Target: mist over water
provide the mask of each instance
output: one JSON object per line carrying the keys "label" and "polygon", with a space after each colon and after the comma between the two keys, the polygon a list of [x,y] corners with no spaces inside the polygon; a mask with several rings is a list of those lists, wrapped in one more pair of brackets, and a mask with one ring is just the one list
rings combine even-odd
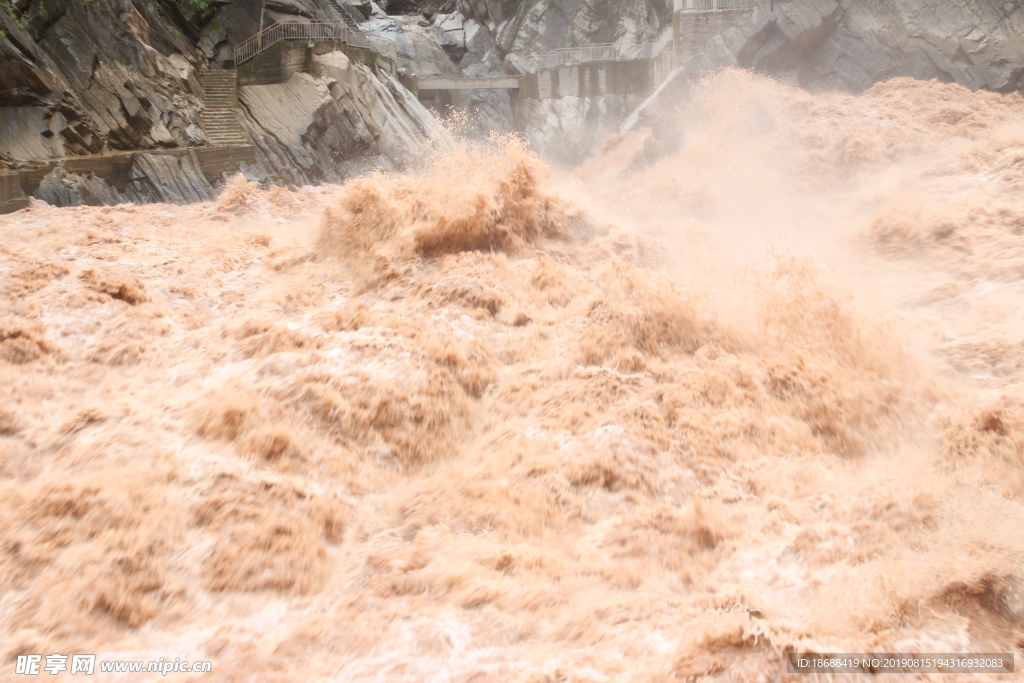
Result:
{"label": "mist over water", "polygon": [[694,87],[678,126],[678,148],[657,149],[642,130],[609,140],[595,157],[562,179],[513,138],[455,145],[414,172],[355,179],[343,186],[264,191],[239,178],[208,205],[33,208],[0,219],[0,639],[5,667],[20,653],[91,652],[215,661],[205,680],[672,681],[708,674],[722,680],[781,679],[786,649],[850,652],[1011,652],[1024,647],[1024,326],[1024,99],[901,78],[856,95],[813,95],[748,74],[727,72]]}

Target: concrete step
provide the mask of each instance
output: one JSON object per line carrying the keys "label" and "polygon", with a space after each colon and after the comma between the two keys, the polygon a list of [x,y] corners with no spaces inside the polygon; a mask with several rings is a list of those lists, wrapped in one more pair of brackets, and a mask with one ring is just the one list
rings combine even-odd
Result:
{"label": "concrete step", "polygon": [[212,71],[200,75],[200,80],[203,90],[204,110],[199,115],[200,124],[208,140],[214,145],[247,145],[248,141],[239,125],[236,114],[237,100],[237,75],[235,71]]}
{"label": "concrete step", "polygon": [[237,96],[237,72],[229,70],[224,71],[213,71],[200,74],[200,81],[203,91],[203,99],[209,108],[213,108],[217,105],[233,107]]}

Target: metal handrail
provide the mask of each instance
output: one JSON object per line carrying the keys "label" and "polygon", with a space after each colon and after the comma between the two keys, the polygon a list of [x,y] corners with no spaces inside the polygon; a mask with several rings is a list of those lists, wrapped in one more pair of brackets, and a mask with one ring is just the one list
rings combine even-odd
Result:
{"label": "metal handrail", "polygon": [[365,22],[366,18],[350,3],[345,0],[333,0],[333,4],[340,6],[341,8],[355,24],[359,24]]}
{"label": "metal handrail", "polygon": [[757,0],[685,0],[686,7],[683,7],[680,11],[685,13],[692,12],[703,12],[724,11],[754,9]]}
{"label": "metal handrail", "polygon": [[624,43],[592,44],[569,48],[562,48],[532,55],[529,59],[534,69],[560,67],[598,61],[621,61],[645,59],[650,59],[653,55],[654,43],[646,42],[644,43]]}
{"label": "metal handrail", "polygon": [[398,62],[398,54],[394,44],[387,40],[376,36],[367,35],[349,28],[344,22],[316,20],[307,21],[299,20],[283,20],[273,24],[262,31],[235,46],[234,52],[236,65],[240,65],[280,42],[287,40],[328,41],[339,41],[351,46],[370,50],[395,62]]}

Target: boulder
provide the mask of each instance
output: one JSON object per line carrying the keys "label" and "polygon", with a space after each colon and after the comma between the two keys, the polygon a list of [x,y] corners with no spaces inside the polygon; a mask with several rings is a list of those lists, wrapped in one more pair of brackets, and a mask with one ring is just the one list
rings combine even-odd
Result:
{"label": "boulder", "polygon": [[119,187],[91,172],[75,173],[58,166],[52,170],[43,178],[34,194],[36,198],[56,206],[109,205],[129,202],[142,203],[156,202],[182,204],[209,200],[216,196],[216,191],[210,184],[203,173],[199,161],[191,151],[183,154],[144,153],[133,156],[127,183]]}
{"label": "boulder", "polygon": [[421,77],[445,76],[458,77],[460,74],[450,58],[439,44],[435,27],[422,27],[417,25],[418,17],[412,16],[392,17],[390,29],[378,31],[380,36],[394,43],[399,57],[399,66],[406,74]]}
{"label": "boulder", "polygon": [[456,12],[451,14],[437,14],[433,20],[433,26],[437,33],[437,39],[440,46],[454,63],[458,64],[467,51],[465,25],[465,19],[461,13]]}
{"label": "boulder", "polygon": [[275,174],[297,184],[325,181],[338,182],[369,167],[402,168],[432,139],[446,135],[415,97],[387,72],[352,62],[344,53],[336,52],[314,57],[312,74],[295,73],[287,83],[241,87],[239,95],[246,113],[245,125],[267,167]]}

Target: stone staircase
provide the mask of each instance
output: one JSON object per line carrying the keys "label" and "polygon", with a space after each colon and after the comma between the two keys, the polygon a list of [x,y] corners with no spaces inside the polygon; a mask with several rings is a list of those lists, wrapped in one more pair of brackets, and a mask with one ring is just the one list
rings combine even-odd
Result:
{"label": "stone staircase", "polygon": [[204,108],[199,117],[199,122],[210,143],[214,145],[246,145],[250,142],[245,136],[237,120],[236,108],[238,103],[237,90],[237,74],[235,70],[212,70],[199,75],[204,97]]}

